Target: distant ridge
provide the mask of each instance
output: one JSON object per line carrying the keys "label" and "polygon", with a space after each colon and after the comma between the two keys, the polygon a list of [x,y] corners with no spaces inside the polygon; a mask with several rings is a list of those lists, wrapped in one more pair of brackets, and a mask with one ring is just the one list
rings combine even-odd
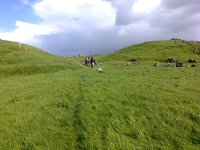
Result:
{"label": "distant ridge", "polygon": [[141,44],[134,45],[121,49],[103,57],[102,60],[106,61],[107,60],[124,61],[128,61],[132,59],[137,59],[145,61],[158,61],[161,59],[165,58],[174,57],[178,60],[185,62],[186,61],[190,58],[199,59],[200,57],[200,42],[198,41],[188,41],[172,38],[174,39],[162,41],[155,41],[140,43]]}

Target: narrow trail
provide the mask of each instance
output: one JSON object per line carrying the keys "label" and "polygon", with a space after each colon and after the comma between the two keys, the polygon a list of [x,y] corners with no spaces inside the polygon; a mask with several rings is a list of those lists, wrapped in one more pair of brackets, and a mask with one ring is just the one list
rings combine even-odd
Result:
{"label": "narrow trail", "polygon": [[86,130],[84,124],[82,120],[81,115],[82,104],[84,100],[84,94],[82,89],[82,85],[83,85],[85,81],[85,77],[81,75],[80,80],[78,84],[78,93],[77,91],[78,97],[76,103],[75,101],[74,114],[74,125],[76,133],[75,132],[76,136],[76,149],[78,150],[82,149],[80,150],[85,150],[89,149],[88,146],[86,138],[86,132],[85,134]]}
{"label": "narrow trail", "polygon": [[107,125],[108,127],[107,123],[103,123],[102,128],[101,137],[101,141],[102,147],[104,150],[108,150],[108,138],[107,140],[108,136],[108,132]]}

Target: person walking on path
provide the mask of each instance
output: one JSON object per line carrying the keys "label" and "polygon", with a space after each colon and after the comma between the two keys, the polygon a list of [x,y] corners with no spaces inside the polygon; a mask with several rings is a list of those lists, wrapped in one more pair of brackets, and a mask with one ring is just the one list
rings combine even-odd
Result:
{"label": "person walking on path", "polygon": [[89,57],[86,57],[85,60],[85,64],[86,66],[89,62]]}
{"label": "person walking on path", "polygon": [[90,61],[92,68],[94,68],[95,62],[95,60],[92,56],[90,60]]}

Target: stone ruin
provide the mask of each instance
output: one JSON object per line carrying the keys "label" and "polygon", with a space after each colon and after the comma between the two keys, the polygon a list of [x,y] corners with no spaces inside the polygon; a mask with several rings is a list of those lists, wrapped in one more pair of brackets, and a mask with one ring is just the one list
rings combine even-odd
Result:
{"label": "stone ruin", "polygon": [[165,67],[174,67],[174,65],[170,63],[169,63],[165,65],[163,66]]}
{"label": "stone ruin", "polygon": [[181,62],[176,62],[176,67],[183,67],[183,63]]}
{"label": "stone ruin", "polygon": [[187,62],[192,63],[196,63],[196,60],[190,58]]}
{"label": "stone ruin", "polygon": [[129,61],[134,62],[138,61],[138,59],[136,58],[132,58],[130,59],[129,60]]}
{"label": "stone ruin", "polygon": [[160,60],[160,62],[165,62],[172,63],[176,62],[176,59],[172,57],[171,58],[163,59]]}
{"label": "stone ruin", "polygon": [[160,65],[158,62],[153,65],[155,67],[159,67]]}

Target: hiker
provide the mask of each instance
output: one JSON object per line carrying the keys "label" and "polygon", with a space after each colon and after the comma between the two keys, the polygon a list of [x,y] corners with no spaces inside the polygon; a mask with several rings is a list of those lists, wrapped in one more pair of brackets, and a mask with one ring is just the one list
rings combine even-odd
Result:
{"label": "hiker", "polygon": [[95,60],[92,56],[90,60],[90,62],[93,69],[95,62]]}
{"label": "hiker", "polygon": [[85,64],[86,66],[89,62],[89,57],[86,57],[85,60]]}

